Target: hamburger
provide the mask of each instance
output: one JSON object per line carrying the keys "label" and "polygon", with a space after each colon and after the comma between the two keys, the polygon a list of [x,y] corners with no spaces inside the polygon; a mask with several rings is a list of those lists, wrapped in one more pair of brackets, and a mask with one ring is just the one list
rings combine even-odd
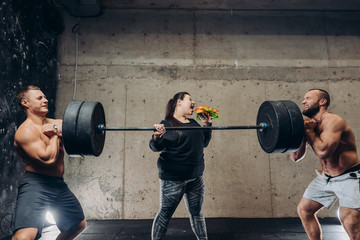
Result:
{"label": "hamburger", "polygon": [[203,115],[207,117],[213,117],[215,119],[219,118],[219,111],[216,109],[202,105],[195,109],[196,114],[196,119],[200,120],[200,116]]}

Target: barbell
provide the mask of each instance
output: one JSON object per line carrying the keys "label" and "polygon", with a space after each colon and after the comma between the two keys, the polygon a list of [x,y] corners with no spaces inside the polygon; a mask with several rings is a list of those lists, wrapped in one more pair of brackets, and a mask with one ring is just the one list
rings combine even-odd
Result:
{"label": "barbell", "polygon": [[[256,125],[248,126],[226,126],[196,127],[166,127],[166,131],[173,130],[204,130],[208,129],[215,130],[229,130],[256,129],[259,143],[262,149],[267,153],[275,153],[294,152],[300,147],[304,134],[304,126],[302,114],[298,106],[294,102],[287,100],[279,101],[266,101],[261,104],[257,114]],[[63,117],[62,132],[64,145],[66,152],[70,155],[88,155],[99,156],[102,152],[105,142],[106,131],[153,131],[157,129],[150,127],[106,127],[105,114],[103,106],[100,102],[92,101],[71,101],[66,108]]]}

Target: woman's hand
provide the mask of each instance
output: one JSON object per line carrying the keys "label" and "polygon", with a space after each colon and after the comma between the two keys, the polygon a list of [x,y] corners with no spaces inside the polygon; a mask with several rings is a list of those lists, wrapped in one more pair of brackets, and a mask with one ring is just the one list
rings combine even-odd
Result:
{"label": "woman's hand", "polygon": [[212,124],[213,117],[206,114],[198,114],[201,120],[205,126],[211,126]]}
{"label": "woman's hand", "polygon": [[165,126],[162,124],[155,124],[154,127],[157,130],[155,131],[154,132],[154,138],[155,140],[161,138],[164,134],[166,131]]}

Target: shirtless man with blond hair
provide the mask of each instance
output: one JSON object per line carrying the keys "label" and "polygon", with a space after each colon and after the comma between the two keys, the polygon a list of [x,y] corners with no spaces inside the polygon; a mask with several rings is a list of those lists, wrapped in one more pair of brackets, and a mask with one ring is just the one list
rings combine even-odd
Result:
{"label": "shirtless man with blond hair", "polygon": [[339,198],[340,212],[340,219],[344,228],[351,240],[356,240],[360,238],[360,161],[358,156],[354,133],[348,123],[338,115],[328,112],[327,109],[330,103],[330,97],[326,90],[319,89],[311,89],[306,93],[302,102],[303,108],[303,113],[307,118],[304,119],[305,135],[303,142],[297,152],[290,153],[290,157],[295,161],[301,160],[305,156],[307,146],[310,146],[313,150],[322,167],[321,169],[317,170],[317,176],[309,185],[305,192],[303,197],[300,202],[297,209],[303,225],[310,240],[320,240],[322,236],[320,225],[316,216],[317,212],[323,207],[330,208],[335,201]]}
{"label": "shirtless man with blond hair", "polygon": [[45,219],[46,212],[50,210],[61,233],[57,237],[58,240],[69,239],[73,239],[85,229],[86,225],[86,221],[80,203],[66,185],[63,178],[64,172],[64,150],[61,131],[62,119],[51,119],[46,117],[48,110],[48,100],[42,91],[37,86],[28,86],[21,89],[17,95],[17,102],[25,112],[27,116],[26,120],[21,124],[15,134],[14,146],[25,165],[25,172],[19,186],[15,216],[14,233],[13,240],[24,239],[37,239],[41,237],[42,229]]}

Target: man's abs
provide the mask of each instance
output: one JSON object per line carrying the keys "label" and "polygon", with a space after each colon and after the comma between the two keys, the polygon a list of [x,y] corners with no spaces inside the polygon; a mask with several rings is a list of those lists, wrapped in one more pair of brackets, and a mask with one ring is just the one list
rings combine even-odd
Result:
{"label": "man's abs", "polygon": [[334,153],[333,157],[332,157],[325,159],[319,159],[321,163],[324,173],[330,176],[336,176],[340,175],[349,169],[359,164],[360,164],[360,160],[358,156],[356,151],[342,151],[340,154],[336,152]]}
{"label": "man's abs", "polygon": [[63,177],[64,173],[64,161],[63,159],[64,155],[62,151],[58,157],[58,158],[54,164],[49,166],[45,166],[39,165],[33,162],[28,160],[24,160],[25,166],[25,171],[30,172],[46,175],[59,177]]}
{"label": "man's abs", "polygon": [[46,168],[41,167],[41,168],[30,165],[26,165],[25,167],[25,171],[39,174],[58,177],[63,177],[64,173],[64,166],[56,168],[52,167]]}

